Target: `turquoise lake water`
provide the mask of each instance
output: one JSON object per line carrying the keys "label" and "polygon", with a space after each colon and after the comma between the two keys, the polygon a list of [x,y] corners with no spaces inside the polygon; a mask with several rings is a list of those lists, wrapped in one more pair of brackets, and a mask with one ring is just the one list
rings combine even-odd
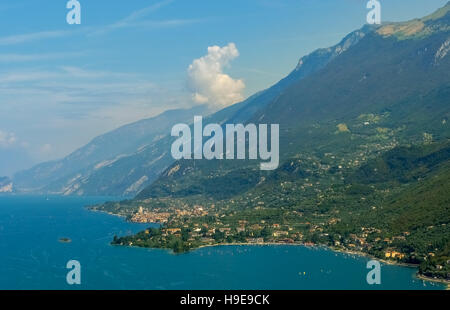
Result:
{"label": "turquoise lake water", "polygon": [[[381,285],[372,286],[367,284],[366,279],[368,258],[336,253],[327,249],[298,246],[225,246],[202,248],[186,254],[174,255],[165,250],[118,247],[109,245],[114,235],[130,234],[144,229],[149,225],[128,223],[121,218],[101,213],[88,211],[84,206],[102,201],[106,198],[0,196],[0,289],[276,289],[444,289],[443,285],[422,281],[413,277],[417,269],[382,264],[381,273]],[[66,283],[66,263],[73,259],[81,262],[81,286],[71,286]],[[72,243],[62,243],[58,240],[64,237],[70,238]]]}

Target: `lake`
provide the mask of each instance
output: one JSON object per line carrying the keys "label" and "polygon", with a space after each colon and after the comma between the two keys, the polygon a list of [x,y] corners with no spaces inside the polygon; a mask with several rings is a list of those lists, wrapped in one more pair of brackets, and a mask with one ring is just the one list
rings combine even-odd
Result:
{"label": "lake", "polygon": [[[368,285],[366,281],[368,258],[333,252],[327,249],[285,245],[263,246],[223,246],[202,248],[186,254],[175,255],[165,250],[110,246],[110,242],[115,234],[119,236],[139,232],[150,225],[129,223],[122,218],[88,210],[84,206],[108,200],[104,197],[56,197],[0,196],[0,289],[192,289],[384,289],[445,289],[444,285],[420,280],[414,277],[417,269],[383,264],[381,268],[381,285]],[[70,260],[78,260],[81,264],[81,285],[71,286],[66,283],[66,263]],[[61,238],[68,238],[71,242],[61,242]]]}

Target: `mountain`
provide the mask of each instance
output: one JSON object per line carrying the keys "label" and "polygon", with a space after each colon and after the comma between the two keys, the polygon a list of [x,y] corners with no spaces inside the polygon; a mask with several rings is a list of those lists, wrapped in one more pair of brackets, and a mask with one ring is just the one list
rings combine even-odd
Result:
{"label": "mountain", "polygon": [[[230,108],[236,111],[225,121],[228,123],[244,123],[250,119],[255,113],[270,103],[284,92],[289,87],[293,84],[319,71],[341,54],[356,44],[368,33],[372,31],[375,27],[366,25],[360,29],[353,32],[346,36],[337,44],[331,47],[319,49],[303,57],[301,57],[295,69],[290,74],[268,89],[260,92],[249,98],[248,100],[234,106]],[[216,117],[208,121],[212,123],[219,118]],[[223,112],[228,112],[228,109],[225,109]]]}
{"label": "mountain", "polygon": [[127,216],[131,219],[140,221],[167,213],[171,214],[161,228],[114,239],[113,244],[169,248],[179,252],[206,245],[255,242],[324,244],[342,250],[363,252],[379,258],[420,265],[420,272],[427,276],[450,279],[450,228],[449,224],[450,156],[450,3],[430,16],[403,23],[390,23],[375,27],[368,27],[363,36],[320,68],[301,79],[290,83],[266,104],[257,108],[245,123],[280,124],[280,165],[275,171],[261,171],[257,160],[180,160],[173,163],[152,183],[131,200],[107,203],[91,208]]}
{"label": "mountain", "polygon": [[[252,123],[280,124],[280,155],[282,162],[304,156],[324,158],[324,154],[331,154],[346,166],[346,161],[364,162],[384,149],[390,149],[400,144],[421,142],[427,139],[438,140],[448,138],[450,134],[448,123],[450,112],[448,101],[450,94],[450,57],[447,53],[450,48],[449,22],[450,14],[448,5],[437,14],[415,21],[399,24],[388,24],[371,30],[355,44],[338,55],[322,69],[298,81],[294,82],[267,105],[257,111],[248,121]],[[184,197],[202,195],[213,198],[229,198],[242,193],[259,184],[262,177],[267,179],[268,175],[260,171],[256,161],[178,161],[170,167],[151,185],[138,195],[138,199],[161,197]],[[227,182],[246,185],[231,191]],[[407,30],[419,22],[424,25],[415,31]],[[397,27],[401,30],[386,31]],[[177,173],[170,173],[176,167]]]}
{"label": "mountain", "polygon": [[191,123],[195,114],[206,116],[205,121],[212,123],[235,123],[244,122],[250,118],[259,110],[281,95],[284,90],[294,83],[318,71],[339,55],[358,42],[370,31],[371,27],[367,26],[350,34],[338,44],[329,48],[316,50],[311,54],[301,58],[296,68],[286,77],[273,86],[250,97],[246,100],[226,108],[207,117],[206,107],[199,107],[188,110],[177,110],[165,112],[159,116],[128,125],[96,138],[88,144],[61,160],[40,164],[28,170],[17,173],[14,177],[14,187],[19,192],[72,195],[94,195],[127,196],[134,195],[153,182],[168,166],[174,162],[169,152],[173,139],[170,135],[171,127],[177,123]]}
{"label": "mountain", "polygon": [[[433,231],[435,243],[444,238],[450,243],[450,237],[446,224],[450,223],[450,197],[447,193],[450,189],[450,142],[436,143],[424,146],[401,147],[391,150],[376,160],[365,165],[358,171],[353,183],[368,184],[383,188],[400,188],[383,203],[383,207],[360,217],[369,225],[375,225],[379,227],[387,227],[397,235],[405,231],[411,232],[419,240],[423,241],[429,227],[435,225],[440,232]],[[362,170],[372,169],[373,166],[377,174],[374,178],[360,178]]]}
{"label": "mountain", "polygon": [[13,179],[15,190],[19,192],[36,193],[68,194],[73,193],[81,194],[85,190],[83,184],[89,183],[89,179],[99,171],[104,169],[122,158],[127,157],[143,149],[152,143],[159,140],[169,132],[172,126],[177,123],[189,121],[195,115],[208,114],[208,108],[204,106],[199,106],[188,110],[183,109],[167,111],[155,117],[139,121],[122,127],[95,138],[85,146],[75,151],[63,159],[40,164],[30,169],[15,174]]}
{"label": "mountain", "polygon": [[[349,228],[353,228],[353,233],[357,233],[357,227],[374,227],[386,233],[379,240],[373,239],[373,246],[368,252],[372,255],[379,257],[385,257],[385,250],[394,249],[406,256],[403,261],[420,264],[420,272],[426,276],[450,279],[450,231],[448,227],[450,220],[450,197],[448,193],[450,189],[450,141],[422,146],[400,147],[387,152],[375,160],[364,165],[355,173],[354,178],[349,178],[352,182],[352,188],[360,189],[367,186],[383,191],[384,195],[376,198],[376,189],[370,202],[376,205],[376,208],[362,208],[343,219],[340,225],[330,230],[332,234],[344,235]],[[368,170],[376,173],[366,177]],[[384,238],[389,238],[389,242],[383,242]],[[358,192],[353,190],[350,194],[354,195]]]}

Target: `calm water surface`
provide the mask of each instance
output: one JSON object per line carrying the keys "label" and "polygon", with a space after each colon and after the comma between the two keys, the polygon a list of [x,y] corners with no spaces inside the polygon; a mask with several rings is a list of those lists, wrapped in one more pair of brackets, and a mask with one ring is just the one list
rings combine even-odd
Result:
{"label": "calm water surface", "polygon": [[[444,289],[443,285],[418,280],[414,276],[416,269],[382,264],[382,285],[370,286],[366,283],[366,264],[369,259],[345,254],[339,254],[326,249],[311,248],[300,246],[226,246],[202,248],[187,254],[174,255],[165,250],[118,247],[109,244],[115,234],[120,236],[140,231],[149,225],[128,223],[121,218],[87,210],[83,206],[105,201],[105,198],[0,196],[0,289],[376,289]],[[80,261],[82,282],[80,286],[69,286],[66,282],[66,263],[73,259]],[[58,240],[64,237],[70,238],[72,243],[62,243]]]}

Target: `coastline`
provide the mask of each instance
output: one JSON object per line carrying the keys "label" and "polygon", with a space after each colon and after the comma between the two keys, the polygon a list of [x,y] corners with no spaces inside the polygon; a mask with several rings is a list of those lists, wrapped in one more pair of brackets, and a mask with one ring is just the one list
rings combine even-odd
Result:
{"label": "coastline", "polygon": [[[419,265],[415,264],[405,263],[382,259],[373,256],[367,253],[337,248],[331,246],[319,244],[311,245],[307,245],[303,243],[280,243],[274,242],[252,243],[244,242],[246,243],[231,243],[209,244],[202,245],[198,247],[191,249],[193,251],[203,248],[211,247],[226,246],[274,246],[278,245],[291,246],[302,246],[310,248],[325,248],[337,253],[352,255],[369,258],[379,261],[384,264],[389,265],[394,265],[404,267],[417,269]],[[425,281],[439,283],[446,285],[446,290],[450,290],[450,280],[428,277],[420,274],[416,271],[415,276],[416,278]],[[114,216],[123,218],[127,221],[131,223],[140,224],[135,222],[127,220],[126,216],[105,211],[99,210],[87,209],[91,211],[105,213]],[[175,254],[171,249],[165,248],[156,248],[158,249],[169,250],[169,253]],[[131,247],[142,248],[142,247],[131,246]],[[156,223],[146,223],[150,225]]]}
{"label": "coastline", "polygon": [[446,289],[444,290],[450,290],[450,280],[449,280],[434,278],[427,277],[417,273],[416,276],[417,278],[422,280],[431,282],[440,283],[446,285]]}
{"label": "coastline", "polygon": [[[405,263],[386,260],[377,258],[369,254],[362,252],[353,251],[334,248],[330,246],[324,245],[307,245],[300,243],[278,243],[272,242],[270,243],[230,243],[207,245],[201,246],[197,248],[193,249],[194,251],[201,248],[221,246],[234,246],[238,245],[247,246],[271,246],[275,245],[302,246],[310,248],[325,248],[337,253],[353,255],[362,257],[371,258],[380,262],[387,265],[392,265],[404,267],[417,269],[419,265],[417,264],[411,264]],[[416,271],[415,276],[416,278],[425,281],[439,283],[446,285],[446,290],[450,290],[450,280],[435,278],[428,277],[420,274]]]}
{"label": "coastline", "polygon": [[[85,209],[91,212],[95,212],[102,213],[116,217],[122,218],[127,222],[129,222],[135,224],[140,224],[132,221],[129,221],[125,215],[122,215],[108,211],[93,209],[92,210],[91,206],[85,206]],[[154,224],[152,223],[145,223],[148,224]]]}

